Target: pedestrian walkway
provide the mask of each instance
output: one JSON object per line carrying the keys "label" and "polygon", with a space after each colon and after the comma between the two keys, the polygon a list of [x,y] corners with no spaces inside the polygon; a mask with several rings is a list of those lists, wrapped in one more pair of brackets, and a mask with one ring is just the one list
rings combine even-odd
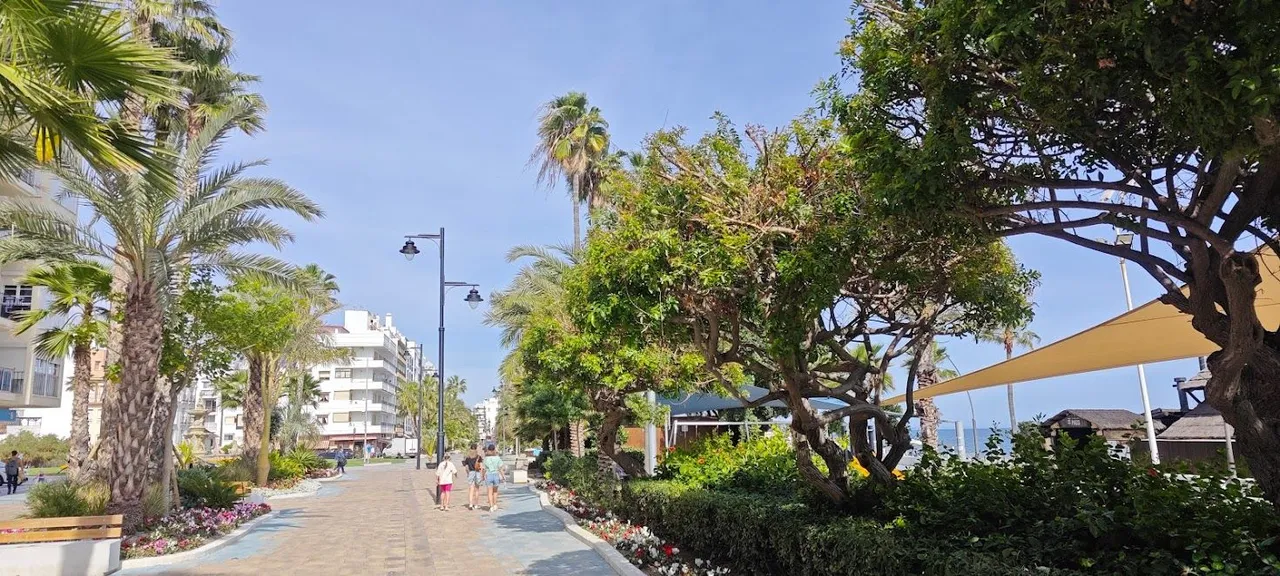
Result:
{"label": "pedestrian walkway", "polygon": [[456,487],[453,508],[447,513],[434,509],[434,478],[430,470],[415,471],[411,463],[352,469],[340,480],[326,484],[316,497],[280,500],[272,505],[278,512],[237,543],[185,563],[153,568],[121,571],[122,576],[185,575],[345,574],[360,575],[607,575],[613,572],[594,551],[563,530],[563,524],[539,508],[537,499],[526,487],[506,485],[501,493],[498,513],[463,509],[467,493],[461,483]]}

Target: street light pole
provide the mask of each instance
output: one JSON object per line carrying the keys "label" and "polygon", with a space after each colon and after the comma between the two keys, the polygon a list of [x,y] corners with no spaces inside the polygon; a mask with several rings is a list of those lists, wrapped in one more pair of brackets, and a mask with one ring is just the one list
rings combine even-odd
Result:
{"label": "street light pole", "polygon": [[[1143,364],[1138,364],[1137,368],[1144,414],[1146,432],[1152,464],[1159,464],[1160,460],[1152,415],[1147,383]],[[1133,305],[1125,258],[1120,258],[1120,265],[1126,300],[1127,310],[1132,311]],[[1131,246],[1133,239],[1132,232],[1118,232],[1116,240],[1116,245]]]}
{"label": "street light pole", "polygon": [[[439,300],[438,355],[437,367],[437,432],[436,445],[437,467],[443,462],[445,449],[444,426],[445,360],[445,299],[448,289],[455,287],[470,287],[471,289],[464,300],[474,309],[482,300],[477,289],[479,284],[447,281],[445,271],[445,230],[442,226],[437,234],[428,234],[406,235],[407,240],[400,251],[407,259],[411,259],[420,252],[412,240],[418,238],[435,240],[439,248],[439,277],[440,281]],[[420,387],[419,413],[424,401]],[[437,483],[436,500],[440,499],[440,489]]]}

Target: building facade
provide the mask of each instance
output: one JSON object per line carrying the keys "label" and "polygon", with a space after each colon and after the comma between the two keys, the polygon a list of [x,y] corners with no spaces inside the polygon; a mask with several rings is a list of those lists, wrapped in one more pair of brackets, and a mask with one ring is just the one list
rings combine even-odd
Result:
{"label": "building facade", "polygon": [[[21,280],[36,263],[27,261],[4,264],[0,269],[0,411],[0,420],[18,418],[14,408],[60,408],[62,399],[65,358],[45,358],[35,352],[35,340],[39,333],[60,323],[62,318],[51,318],[35,328],[21,335],[12,334],[20,313],[48,306],[48,295],[45,289],[23,284]],[[34,203],[63,217],[70,223],[76,223],[75,200],[59,200],[57,180],[47,173],[26,171],[16,180],[0,180],[0,196],[29,203]]]}
{"label": "building facade", "polygon": [[404,336],[394,324],[391,313],[381,317],[368,311],[347,309],[343,314],[343,325],[328,327],[331,346],[346,351],[346,359],[313,367],[311,373],[320,383],[322,397],[314,413],[322,433],[324,446],[331,448],[362,448],[367,444],[380,451],[390,444],[391,439],[406,433],[397,409],[397,398],[402,380],[420,380],[422,373],[421,351],[416,343]]}
{"label": "building facade", "polygon": [[497,397],[490,397],[475,405],[472,411],[476,421],[478,437],[482,439],[489,439],[493,437],[495,430],[500,403]]}

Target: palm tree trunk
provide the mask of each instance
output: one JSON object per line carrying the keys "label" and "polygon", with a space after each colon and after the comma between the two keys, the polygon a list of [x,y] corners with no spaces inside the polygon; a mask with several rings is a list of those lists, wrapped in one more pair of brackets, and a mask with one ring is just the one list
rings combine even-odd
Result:
{"label": "palm tree trunk", "polygon": [[162,342],[163,309],[157,300],[153,287],[132,281],[127,291],[122,326],[122,365],[118,397],[118,413],[110,429],[104,428],[104,435],[113,437],[117,450],[111,461],[109,512],[124,515],[124,527],[127,532],[140,525],[143,520],[142,500],[146,486],[148,461],[152,451],[149,421],[151,417]]}
{"label": "palm tree trunk", "polygon": [[571,197],[572,202],[573,222],[573,245],[576,250],[581,248],[581,225],[580,204],[576,198]]}
{"label": "palm tree trunk", "polygon": [[[939,429],[941,421],[941,414],[932,398],[925,398],[917,401],[916,405],[920,420],[921,436],[921,443],[937,450],[940,446],[939,437]],[[936,383],[938,379],[935,353],[936,345],[931,336],[921,342],[918,353],[920,360],[917,372],[917,389],[922,390]]]}
{"label": "palm tree trunk", "polygon": [[[1006,385],[1007,391],[1008,411],[1009,409],[1011,435],[1016,434],[1018,426],[1016,417],[1015,408],[1014,386],[1012,382]],[[1010,360],[1013,355],[1013,346],[1012,333],[1007,331],[1006,332],[1003,343],[1006,351],[1006,361]]]}
{"label": "palm tree trunk", "polygon": [[263,438],[270,432],[264,433],[264,421],[269,427],[269,420],[264,418],[263,404],[264,386],[263,380],[264,376],[266,359],[260,354],[252,354],[249,358],[249,375],[241,403],[243,416],[244,436],[244,442],[242,452],[244,458],[256,462],[259,450],[263,442]]}
{"label": "palm tree trunk", "polygon": [[181,389],[178,385],[172,385],[169,394],[169,404],[171,408],[168,412],[163,440],[163,453],[160,464],[160,486],[165,487],[164,508],[167,512],[172,509],[173,503],[172,494],[169,488],[174,479],[173,470],[175,464],[174,457],[173,431],[176,425],[177,412],[174,408]]}
{"label": "palm tree trunk", "polygon": [[73,399],[68,460],[68,474],[70,478],[77,479],[90,454],[90,439],[88,410],[91,381],[91,347],[87,344],[76,345],[73,351],[74,370],[72,379]]}

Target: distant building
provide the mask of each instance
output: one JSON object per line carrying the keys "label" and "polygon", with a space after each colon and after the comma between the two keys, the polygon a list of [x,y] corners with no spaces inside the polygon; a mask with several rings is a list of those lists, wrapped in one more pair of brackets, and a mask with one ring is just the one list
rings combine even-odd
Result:
{"label": "distant building", "polygon": [[498,398],[494,397],[490,397],[477,404],[473,409],[473,414],[476,420],[478,437],[482,439],[492,437],[495,432],[495,428],[500,407],[500,402]]}
{"label": "distant building", "polygon": [[[1229,431],[1225,422],[1218,410],[1203,401],[1205,388],[1211,376],[1210,371],[1202,365],[1202,370],[1190,379],[1180,378],[1175,379],[1180,401],[1179,417],[1156,435],[1161,462],[1183,461],[1188,462],[1210,462],[1225,463],[1226,442]],[[1232,433],[1233,451],[1238,452],[1238,446]],[[1135,449],[1135,453],[1146,453],[1146,446]]]}
{"label": "distant building", "polygon": [[[65,358],[45,358],[35,352],[35,339],[44,330],[60,324],[63,319],[50,317],[33,329],[19,335],[12,333],[20,313],[48,306],[48,294],[46,289],[19,282],[36,263],[29,261],[18,261],[0,265],[0,410],[11,410],[0,416],[11,421],[19,417],[11,408],[58,408],[62,405]],[[0,197],[33,204],[74,224],[77,220],[75,199],[60,199],[57,180],[51,174],[24,170],[15,178],[0,179]]]}
{"label": "distant building", "polygon": [[1141,415],[1128,410],[1118,409],[1070,409],[1060,412],[1040,425],[1054,445],[1061,446],[1067,444],[1069,440],[1077,442],[1093,436],[1100,437],[1127,455],[1131,441],[1145,439],[1145,433],[1141,426],[1144,419]]}

